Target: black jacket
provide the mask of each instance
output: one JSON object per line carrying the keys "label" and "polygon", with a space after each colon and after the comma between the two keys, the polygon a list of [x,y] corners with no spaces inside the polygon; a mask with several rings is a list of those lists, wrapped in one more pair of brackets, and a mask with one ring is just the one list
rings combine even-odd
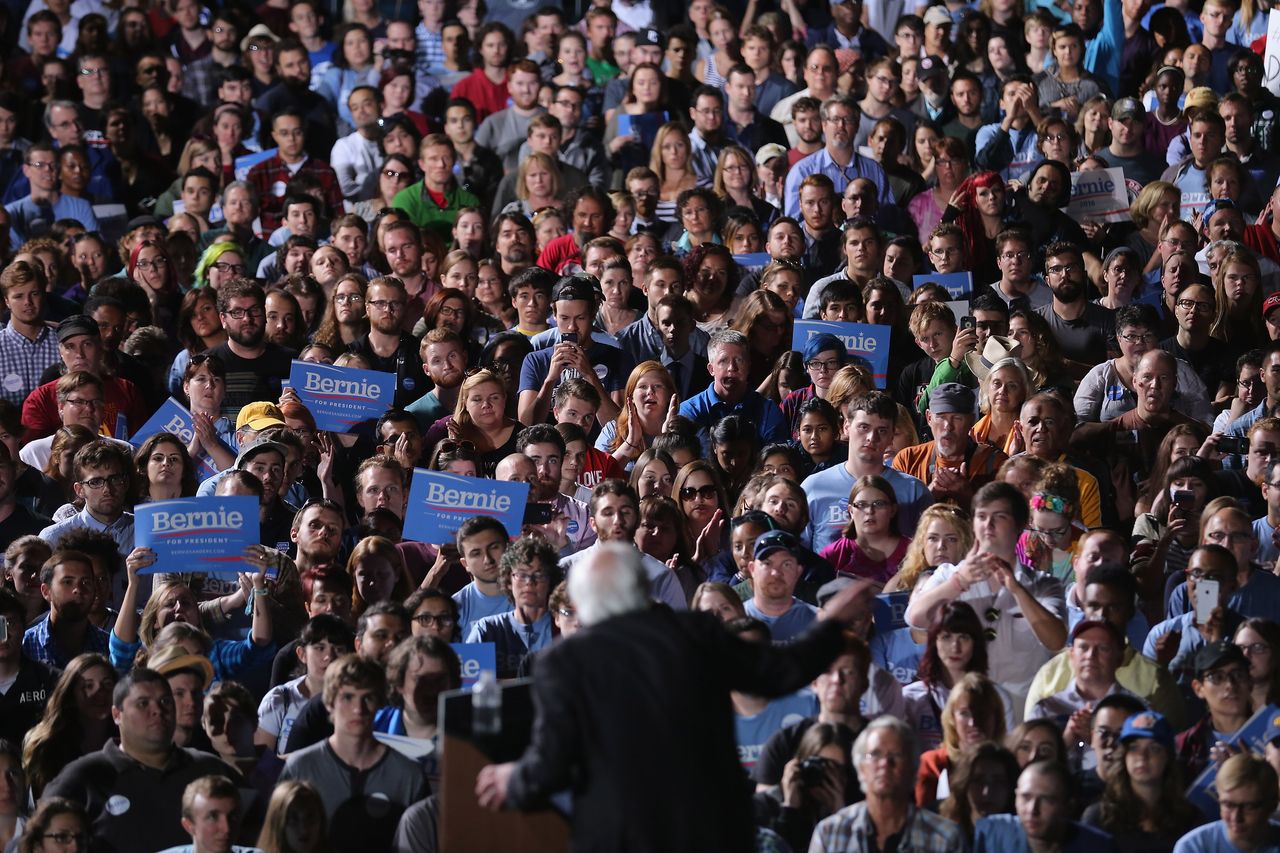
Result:
{"label": "black jacket", "polygon": [[609,619],[556,644],[540,655],[533,687],[537,714],[529,747],[519,761],[507,792],[510,805],[520,808],[537,808],[553,793],[570,788],[574,794],[572,851],[651,851],[705,853],[754,849],[749,795],[735,745],[729,690],[772,697],[794,691],[818,675],[840,651],[841,635],[838,623],[823,621],[792,644],[779,647],[748,643],[732,636],[709,614],[655,608]]}

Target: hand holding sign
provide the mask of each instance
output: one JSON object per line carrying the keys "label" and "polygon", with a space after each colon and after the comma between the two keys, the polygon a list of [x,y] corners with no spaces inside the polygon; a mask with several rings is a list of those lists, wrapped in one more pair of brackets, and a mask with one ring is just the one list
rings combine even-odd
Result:
{"label": "hand holding sign", "polygon": [[317,430],[343,433],[347,433],[363,424],[374,422],[394,404],[397,382],[394,374],[294,360],[290,374],[290,386],[314,417]]}

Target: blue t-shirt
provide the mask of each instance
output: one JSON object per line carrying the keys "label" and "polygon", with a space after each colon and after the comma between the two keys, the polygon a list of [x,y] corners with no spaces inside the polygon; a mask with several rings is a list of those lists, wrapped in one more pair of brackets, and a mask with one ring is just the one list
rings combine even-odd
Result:
{"label": "blue t-shirt", "polygon": [[[620,349],[600,344],[593,340],[586,352],[587,358],[607,392],[622,390],[633,367],[628,357]],[[525,358],[520,373],[519,391],[539,391],[549,372],[554,346],[529,353]],[[568,367],[562,371],[557,386],[570,379],[580,377],[578,369]]]}
{"label": "blue t-shirt", "polygon": [[816,620],[817,610],[812,605],[795,599],[790,609],[782,615],[776,617],[767,615],[758,609],[753,599],[748,599],[744,604],[745,611],[748,616],[765,622],[769,626],[774,643],[786,642],[799,636]]}
{"label": "blue t-shirt", "polygon": [[1280,551],[1273,542],[1273,529],[1265,516],[1253,521],[1253,529],[1258,545],[1258,550],[1254,558],[1261,563],[1273,563],[1280,558]]}
{"label": "blue t-shirt", "polygon": [[[1228,838],[1223,821],[1218,820],[1195,829],[1183,836],[1174,846],[1174,853],[1235,853],[1239,850]],[[1254,853],[1275,853],[1280,850],[1280,824],[1273,821],[1269,823],[1269,837],[1263,845],[1253,848]]]}
{"label": "blue t-shirt", "polygon": [[735,734],[740,760],[744,768],[750,771],[759,759],[765,745],[772,735],[783,728],[799,722],[818,713],[818,704],[815,696],[808,689],[770,701],[760,713],[749,717],[735,714]]}
{"label": "blue t-shirt", "polygon": [[[856,478],[849,472],[846,464],[838,464],[830,468],[811,475],[803,481],[802,487],[807,496],[810,519],[809,525],[805,530],[803,543],[817,554],[840,536],[849,519],[848,506],[849,494]],[[932,495],[919,479],[886,466],[880,474],[893,488],[898,504],[896,519],[899,531],[914,531],[922,512],[934,502]]]}
{"label": "blue t-shirt", "polygon": [[717,394],[714,383],[700,393],[681,403],[678,414],[694,422],[699,427],[699,435],[705,452],[709,455],[711,451],[709,433],[712,426],[727,415],[738,414],[757,426],[762,446],[773,443],[787,442],[790,438],[790,428],[778,404],[753,390],[748,390],[741,401],[732,404],[724,400]]}
{"label": "blue t-shirt", "polygon": [[472,626],[486,617],[508,612],[513,609],[513,604],[505,594],[494,596],[486,595],[478,589],[473,580],[451,597],[457,605],[459,612],[458,636],[467,637]]}
{"label": "blue t-shirt", "polygon": [[904,627],[893,630],[875,633],[869,643],[872,662],[889,672],[903,685],[909,684],[916,680],[920,661],[926,646],[915,642],[912,637],[910,628]]}
{"label": "blue t-shirt", "polygon": [[[1248,584],[1235,592],[1229,601],[1230,608],[1245,618],[1262,618],[1274,621],[1280,621],[1280,577],[1256,567],[1251,574]],[[1172,617],[1188,613],[1190,609],[1187,598],[1187,587],[1185,582],[1176,587],[1171,595],[1167,608],[1167,617]]]}

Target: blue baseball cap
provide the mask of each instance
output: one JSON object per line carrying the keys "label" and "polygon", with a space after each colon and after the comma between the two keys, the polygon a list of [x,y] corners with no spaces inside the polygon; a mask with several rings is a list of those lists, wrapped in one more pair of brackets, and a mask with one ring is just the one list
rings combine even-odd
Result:
{"label": "blue baseball cap", "polygon": [[[1145,711],[1128,718],[1123,725],[1119,738],[1122,744],[1138,738],[1146,738],[1154,740],[1166,748],[1170,753],[1174,752],[1174,736],[1172,728],[1166,718],[1160,713],[1153,711]],[[1276,727],[1276,720],[1272,721],[1272,728]]]}
{"label": "blue baseball cap", "polygon": [[846,346],[841,339],[830,333],[821,333],[809,339],[806,343],[803,353],[803,361],[806,363],[815,358],[819,353],[829,351],[836,351],[841,365],[845,364],[847,353]]}
{"label": "blue baseball cap", "polygon": [[773,552],[780,550],[785,550],[792,553],[799,547],[799,541],[794,535],[784,530],[770,530],[757,537],[753,549],[753,559],[761,560]]}

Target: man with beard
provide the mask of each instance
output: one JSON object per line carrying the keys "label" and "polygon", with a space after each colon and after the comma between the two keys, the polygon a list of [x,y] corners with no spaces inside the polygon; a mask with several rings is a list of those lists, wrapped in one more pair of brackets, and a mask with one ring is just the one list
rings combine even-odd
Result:
{"label": "man with beard", "polygon": [[1064,357],[1084,366],[1085,370],[1104,361],[1114,347],[1115,330],[1114,312],[1089,301],[1087,290],[1088,281],[1083,254],[1075,244],[1064,242],[1054,242],[1045,249],[1045,279],[1053,296],[1052,303],[1034,310],[1047,320],[1061,348]]}
{"label": "man with beard", "polygon": [[382,158],[379,146],[381,131],[378,124],[381,110],[381,96],[374,86],[356,86],[347,97],[347,103],[352,115],[355,130],[335,143],[330,154],[330,164],[337,175],[344,196],[357,197],[366,179],[377,170]]}
{"label": "man with beard", "polygon": [[[276,145],[277,153],[249,169],[246,180],[256,190],[260,206],[260,216],[264,232],[269,233],[283,224],[284,202],[289,183],[297,175],[305,173],[316,179],[320,185],[326,210],[322,213],[326,219],[335,211],[342,211],[343,197],[337,175],[329,165],[308,151],[317,144],[312,138],[317,135],[312,127],[306,125],[302,112],[292,107],[283,107],[278,111],[264,112],[271,122],[271,135]],[[332,149],[334,141],[331,137],[322,150],[326,157]],[[306,51],[302,48],[301,61],[306,63]]]}
{"label": "man with beard", "polygon": [[294,561],[300,575],[308,570],[334,564],[338,561],[344,520],[341,508],[331,501],[323,500],[310,503],[296,513],[291,524],[289,537],[296,549]]}
{"label": "man with beard", "polygon": [[[617,543],[626,547],[635,548],[635,534],[639,524],[639,499],[635,491],[624,480],[607,478],[592,490],[589,505],[591,529],[595,531],[597,542],[562,559],[560,565],[567,576],[575,565],[584,560],[593,560],[602,543]],[[660,561],[646,554],[640,553],[641,564],[649,578],[649,595],[655,601],[665,603],[674,610],[686,610],[687,604],[678,576]]]}
{"label": "man with beard", "polygon": [[236,421],[241,407],[255,401],[279,399],[281,391],[281,378],[289,375],[291,358],[288,352],[265,340],[265,294],[261,287],[251,279],[235,279],[218,288],[218,310],[229,340],[209,350],[209,354],[218,357],[226,367],[226,392],[222,412],[223,416]]}
{"label": "man with beard", "polygon": [[63,670],[75,656],[86,653],[108,654],[109,638],[108,632],[92,624],[88,618],[95,587],[92,563],[87,555],[77,551],[59,550],[41,568],[41,593],[50,606],[49,617],[27,630],[23,636],[22,646],[24,657]]}
{"label": "man with beard", "polygon": [[438,328],[428,331],[423,337],[420,348],[420,356],[428,377],[433,385],[431,390],[406,407],[406,411],[416,419],[420,429],[424,434],[437,420],[453,413],[456,406],[458,391],[467,368],[467,356],[462,340],[456,333],[448,329]]}
{"label": "man with beard", "polygon": [[365,299],[369,323],[369,333],[353,341],[348,350],[365,358],[373,370],[394,374],[397,380],[395,407],[404,408],[424,394],[426,382],[416,340],[404,331],[401,319],[408,302],[408,295],[404,284],[396,278],[387,276],[374,279],[368,286]]}
{"label": "man with beard", "polygon": [[[284,478],[288,451],[284,445],[272,440],[268,432],[241,450],[234,467],[236,471],[246,472],[261,483],[262,491],[259,501],[260,544],[286,553],[290,550],[292,520],[298,508],[282,500],[279,494]],[[215,494],[219,496],[247,495],[236,477],[224,476],[217,483]]]}
{"label": "man with beard", "polygon": [[657,174],[646,166],[638,166],[631,169],[625,177],[625,188],[635,199],[635,213],[631,229],[633,235],[648,231],[658,236],[665,231],[668,224],[657,219],[656,210],[660,194],[660,182]]}
{"label": "man with beard", "polygon": [[501,213],[494,221],[494,254],[500,262],[503,274],[508,280],[517,273],[533,265],[536,240],[536,233],[530,221],[521,212]]}
{"label": "man with beard", "polygon": [[719,156],[724,147],[729,141],[724,132],[724,99],[719,89],[703,85],[694,90],[689,112],[693,127],[690,133],[691,162],[700,182],[708,183],[712,181]]}
{"label": "man with beard", "polygon": [[[1174,316],[1179,327],[1175,335],[1160,342],[1159,347],[1190,366],[1206,388],[1216,389],[1234,380],[1234,353],[1209,334],[1217,309],[1216,295],[1211,283],[1194,280],[1180,287],[1174,296]],[[1231,286],[1246,277],[1231,275]]]}
{"label": "man with beard", "polygon": [[586,504],[559,491],[565,447],[564,440],[553,426],[541,423],[522,430],[517,437],[516,450],[529,458],[535,468],[535,477],[530,483],[529,502],[551,503],[553,517],[563,516],[565,520],[564,532],[569,540],[564,552],[573,553],[596,543],[597,534],[589,523],[591,514]]}
{"label": "man with beard", "polygon": [[476,131],[475,140],[478,145],[490,149],[502,159],[505,170],[511,172],[517,170],[520,164],[519,151],[527,136],[531,120],[543,112],[538,102],[538,93],[541,74],[537,64],[531,60],[525,58],[510,65],[507,70],[507,85],[510,97],[510,106],[486,117]]}
{"label": "man with beard", "polygon": [[[310,90],[311,65],[308,50],[297,41],[285,41],[276,46],[276,68],[280,81],[261,95],[253,105],[265,117],[279,117],[282,111],[289,111],[299,118],[301,127],[305,116],[307,151],[315,158],[328,156],[337,138],[335,111],[324,98]],[[332,204],[330,209],[340,209]]]}

